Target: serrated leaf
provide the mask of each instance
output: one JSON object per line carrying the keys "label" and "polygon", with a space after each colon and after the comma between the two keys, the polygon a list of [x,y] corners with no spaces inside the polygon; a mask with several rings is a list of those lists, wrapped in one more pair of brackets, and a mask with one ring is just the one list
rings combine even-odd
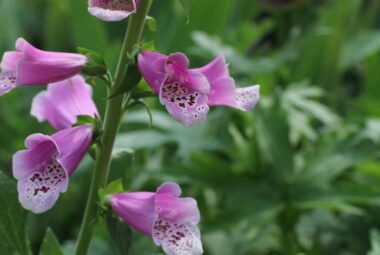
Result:
{"label": "serrated leaf", "polygon": [[110,238],[112,242],[113,243],[118,255],[127,255],[129,251],[129,249],[131,245],[131,238],[132,234],[130,228],[124,223],[119,220],[119,219],[112,215],[108,215],[105,220],[106,222],[107,229],[110,236]]}
{"label": "serrated leaf", "polygon": [[114,97],[128,92],[132,90],[137,87],[140,82],[142,78],[142,76],[136,64],[134,63],[128,66],[126,77],[123,83],[117,88],[115,90],[109,98],[113,98]]}
{"label": "serrated leaf", "polygon": [[179,0],[185,12],[187,20],[187,23],[191,22],[190,21],[190,12],[188,0]]}
{"label": "serrated leaf", "polygon": [[16,183],[5,176],[5,174],[0,171],[0,242],[0,254],[12,254],[27,255],[31,254],[25,231],[27,212],[20,206],[17,196],[17,190]]}
{"label": "serrated leaf", "polygon": [[41,248],[39,255],[64,255],[59,243],[53,232],[49,227],[46,231],[45,235]]}

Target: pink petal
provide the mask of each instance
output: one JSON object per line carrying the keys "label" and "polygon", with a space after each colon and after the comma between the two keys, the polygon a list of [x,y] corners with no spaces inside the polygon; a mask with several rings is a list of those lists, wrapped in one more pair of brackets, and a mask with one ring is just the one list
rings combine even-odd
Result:
{"label": "pink petal", "polygon": [[14,176],[18,181],[19,200],[23,207],[35,213],[41,213],[51,208],[55,203],[59,196],[59,193],[67,191],[68,181],[68,176],[64,167],[58,160],[59,150],[52,137],[36,134],[27,138],[26,145],[30,147],[26,150],[17,152],[13,158],[13,172]]}
{"label": "pink petal", "polygon": [[181,191],[180,187],[175,183],[167,182],[169,183],[165,183],[158,188],[156,192],[155,205],[155,209],[160,219],[169,220],[169,221],[181,224],[186,222],[190,222],[194,224],[199,223],[200,219],[200,215],[197,204],[196,200],[189,198],[179,198]]}
{"label": "pink petal", "polygon": [[199,72],[206,76],[212,88],[213,83],[223,78],[229,77],[228,64],[227,66],[226,61],[223,55],[222,55],[217,58],[208,64],[200,68],[195,69],[191,69],[194,71]]}
{"label": "pink petal", "polygon": [[153,224],[156,218],[154,210],[154,201],[155,193],[149,192],[133,192],[131,193],[124,193],[114,194],[111,199],[111,204],[114,211],[128,224],[140,232],[146,235],[150,236],[153,226]]}
{"label": "pink petal", "polygon": [[237,108],[244,111],[248,111],[252,109],[256,105],[260,98],[260,88],[259,84],[254,86],[243,88],[239,88],[236,90],[236,94],[235,98],[236,102],[236,108]]}
{"label": "pink petal", "polygon": [[92,89],[90,85],[86,84],[84,78],[78,75],[66,80],[48,85],[47,91],[40,92],[34,99],[32,104],[31,115],[36,117],[40,121],[47,120],[55,129],[59,130],[71,127],[77,120],[77,116],[82,115],[87,115],[92,117],[99,115],[96,106],[92,99]]}
{"label": "pink petal", "polygon": [[69,177],[73,173],[83,158],[88,149],[92,142],[92,130],[91,126],[87,125],[83,125],[81,126],[65,129],[56,133],[52,135],[52,138],[56,143],[60,153],[58,159],[65,168]]}
{"label": "pink petal", "polygon": [[196,225],[189,223],[179,224],[164,220],[159,218],[155,223],[152,234],[153,239],[156,245],[161,246],[164,251],[167,255],[198,255],[203,254],[203,250],[202,245],[200,238],[200,234],[199,230]]}
{"label": "pink petal", "polygon": [[15,72],[16,70],[18,61],[22,58],[22,53],[16,51],[13,51],[9,52],[5,52],[2,59],[1,64],[1,71],[4,72]]}
{"label": "pink petal", "polygon": [[89,0],[88,2],[89,6],[88,11],[94,16],[102,20],[107,21],[119,21],[126,18],[130,15],[136,13],[138,7],[139,1],[131,0]]}
{"label": "pink petal", "polygon": [[138,66],[141,73],[146,81],[151,87],[156,94],[159,94],[161,85],[163,84],[165,80],[167,75],[165,69],[165,65],[167,58],[166,56],[150,51],[145,50],[139,54],[138,59]]}
{"label": "pink petal", "polygon": [[212,86],[211,91],[208,97],[208,102],[209,106],[219,106],[223,105],[228,106],[235,107],[235,98],[236,90],[235,83],[233,79],[229,77],[225,77],[218,80],[212,83]]}
{"label": "pink petal", "polygon": [[183,84],[177,80],[167,80],[163,86],[161,87],[160,98],[161,103],[165,105],[167,110],[172,116],[175,119],[187,127],[195,125],[203,121],[207,116],[209,109],[207,104],[208,98],[206,94],[201,94],[200,92],[190,89]]}
{"label": "pink petal", "polygon": [[16,76],[15,72],[3,72],[5,73],[0,73],[0,96],[1,96],[10,91],[14,88],[16,87]]}

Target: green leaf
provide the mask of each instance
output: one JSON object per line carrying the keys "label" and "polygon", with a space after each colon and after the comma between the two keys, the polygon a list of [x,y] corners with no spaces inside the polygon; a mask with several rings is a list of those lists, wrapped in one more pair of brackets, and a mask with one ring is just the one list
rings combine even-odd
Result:
{"label": "green leaf", "polygon": [[134,63],[128,66],[126,77],[124,81],[119,87],[115,89],[111,96],[108,98],[112,98],[114,97],[128,92],[132,90],[137,87],[140,82],[142,78],[142,76],[136,64]]}
{"label": "green leaf", "polygon": [[155,32],[157,31],[157,28],[156,19],[150,16],[147,16],[146,21],[146,23],[150,31]]}
{"label": "green leaf", "polygon": [[123,191],[123,183],[121,179],[118,179],[108,184],[104,189],[100,189],[98,192],[99,196],[99,199],[101,203],[101,205],[105,205],[107,201],[107,196],[115,193],[119,193]]}
{"label": "green leaf", "polygon": [[155,51],[155,46],[154,41],[150,41],[148,42],[144,42],[140,43],[140,49],[143,50]]}
{"label": "green leaf", "polygon": [[42,245],[39,255],[63,255],[63,252],[58,241],[53,232],[49,227],[46,231],[44,239]]}
{"label": "green leaf", "polygon": [[118,255],[127,255],[130,247],[131,245],[131,238],[132,234],[130,228],[124,223],[119,220],[119,219],[112,215],[108,215],[105,220],[106,222],[108,232],[110,236],[110,238],[112,242],[113,243]]}
{"label": "green leaf", "polygon": [[380,234],[378,230],[374,229],[372,229],[370,233],[371,249],[367,254],[368,255],[379,255],[380,253]]}
{"label": "green leaf", "polygon": [[74,125],[74,126],[78,126],[88,124],[95,124],[97,122],[96,119],[90,116],[86,115],[81,115],[77,116],[77,121]]}
{"label": "green leaf", "polygon": [[187,23],[191,22],[190,21],[190,12],[188,0],[179,0],[185,12],[187,20]]}
{"label": "green leaf", "polygon": [[380,31],[372,31],[365,33],[353,38],[344,45],[343,50],[341,54],[340,61],[340,67],[343,69],[347,68],[355,64],[360,61],[364,60],[367,58],[380,51]]}
{"label": "green leaf", "polygon": [[25,231],[27,213],[20,205],[17,198],[17,192],[16,183],[8,178],[1,172],[0,173],[0,244],[0,254],[10,254],[27,255],[31,254]]}

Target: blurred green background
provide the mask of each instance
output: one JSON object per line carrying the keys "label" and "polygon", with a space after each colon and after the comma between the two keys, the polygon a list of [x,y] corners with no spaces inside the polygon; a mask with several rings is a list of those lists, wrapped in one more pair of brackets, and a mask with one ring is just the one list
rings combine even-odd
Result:
{"label": "blurred green background", "polygon": [[[197,198],[202,216],[201,226],[205,255],[302,255],[380,255],[380,91],[380,0],[190,0],[191,21],[188,25],[183,11],[177,0],[157,0],[150,15],[157,19],[157,32],[146,31],[144,41],[154,40],[157,49],[165,54],[181,50],[190,56],[193,68],[205,64],[221,53],[226,55],[231,71],[240,87],[261,83],[262,99],[258,107],[248,113],[226,108],[213,108],[206,122],[194,128],[186,129],[172,120],[155,98],[148,101],[153,110],[153,126],[149,128],[149,119],[144,109],[136,109],[125,116],[121,133],[117,139],[111,175],[112,179],[123,178],[127,190],[153,190],[164,181],[177,181],[184,189],[184,195]],[[57,51],[74,51],[79,46],[101,52],[111,67],[115,67],[127,21],[119,23],[104,23],[87,14],[87,0],[0,0],[0,51],[12,50],[15,39],[22,36],[40,48]],[[27,215],[27,234],[33,251],[37,254],[47,226],[51,226],[67,254],[71,254],[82,218],[93,162],[88,156],[70,180],[69,191],[62,196],[54,209],[42,215]],[[44,87],[16,89],[0,99],[0,167],[10,176],[12,153],[22,148],[26,136],[34,132],[52,133],[47,123],[39,123],[29,115],[32,97]],[[91,255],[116,255],[108,237],[104,224],[99,224],[91,248]],[[134,232],[131,255],[162,254],[149,238]],[[104,110],[105,85],[98,82],[94,89],[99,109]]]}

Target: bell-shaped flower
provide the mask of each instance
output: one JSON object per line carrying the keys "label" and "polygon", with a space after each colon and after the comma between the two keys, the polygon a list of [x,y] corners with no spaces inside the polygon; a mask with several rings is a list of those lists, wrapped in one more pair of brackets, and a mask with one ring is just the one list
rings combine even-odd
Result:
{"label": "bell-shaped flower", "polygon": [[260,98],[259,91],[259,85],[252,86],[244,88],[236,88],[234,80],[230,77],[227,64],[223,55],[217,58],[206,66],[195,69],[189,69],[189,59],[182,53],[177,53],[167,56],[150,51],[143,51],[138,58],[138,63],[139,69],[144,78],[156,94],[158,94],[161,102],[175,119],[186,126],[193,126],[203,121],[207,116],[210,107],[215,106],[227,106],[239,109],[243,111],[247,111],[253,108]]}
{"label": "bell-shaped flower", "polygon": [[69,78],[80,72],[88,59],[84,56],[79,54],[42,51],[34,47],[21,37],[16,42],[16,51],[13,51],[4,53],[0,66],[1,70],[0,77],[0,96],[16,87],[21,86],[44,84],[55,82]]}
{"label": "bell-shaped flower", "polygon": [[155,244],[161,247],[167,255],[199,255],[203,253],[200,232],[197,226],[200,220],[200,215],[196,200],[189,198],[180,198],[181,190],[177,184],[168,182],[161,185],[155,193],[151,192],[142,192],[120,193],[111,196],[111,204],[113,209],[120,218],[126,223],[138,231],[146,235],[151,236]]}
{"label": "bell-shaped flower", "polygon": [[92,140],[92,127],[88,125],[84,125],[78,127],[70,128],[60,131],[51,136],[40,134],[34,134],[28,137],[25,142],[27,149],[16,153],[13,157],[13,174],[17,181],[17,185],[20,203],[26,209],[36,213],[41,213],[51,208],[55,203],[61,193],[66,192],[68,186],[69,176],[73,173],[91,144]]}
{"label": "bell-shaped flower", "polygon": [[88,11],[94,16],[102,20],[107,21],[118,21],[122,20],[126,18],[130,15],[136,13],[140,0],[88,0]]}
{"label": "bell-shaped flower", "polygon": [[86,83],[83,77],[79,75],[77,75],[69,79],[48,85],[47,90],[39,93],[33,100],[32,105],[31,114],[36,117],[39,121],[47,121],[57,130],[67,129],[77,122],[77,116],[82,115],[86,115],[92,117],[99,116],[96,106],[92,98],[92,87]]}

